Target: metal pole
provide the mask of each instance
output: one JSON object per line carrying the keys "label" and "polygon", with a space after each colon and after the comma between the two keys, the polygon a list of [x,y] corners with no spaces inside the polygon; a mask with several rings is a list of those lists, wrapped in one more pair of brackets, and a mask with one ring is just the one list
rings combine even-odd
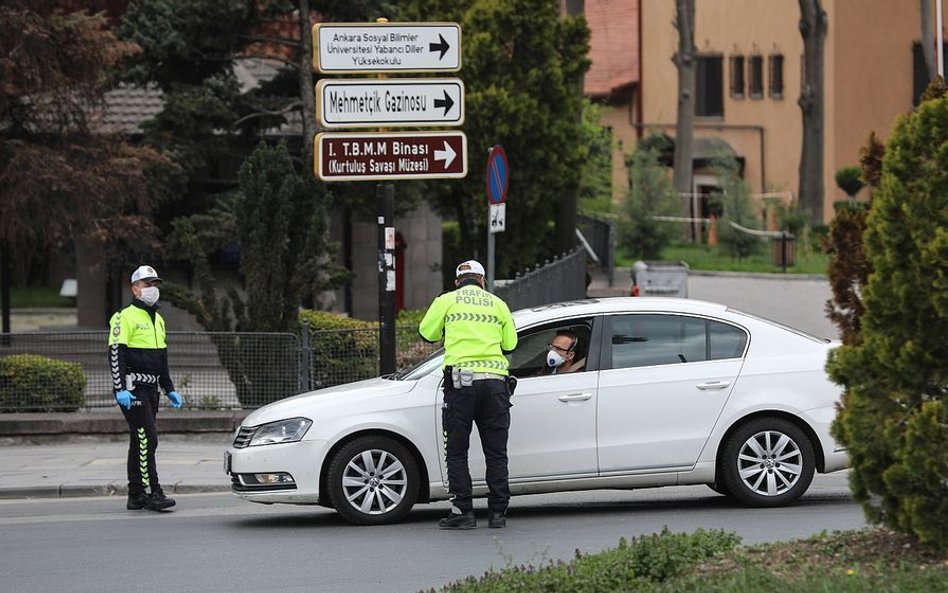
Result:
{"label": "metal pole", "polygon": [[787,262],[787,243],[788,241],[787,236],[787,232],[783,231],[780,238],[781,254],[781,260],[782,272],[786,274]]}
{"label": "metal pole", "polygon": [[394,217],[394,184],[386,182],[377,184],[377,196],[379,205],[378,228],[378,273],[379,295],[379,334],[380,374],[385,375],[396,372],[395,341],[395,263],[394,246],[395,240]]}
{"label": "metal pole", "polygon": [[[9,334],[11,331],[11,321],[10,316],[11,302],[10,300],[11,270],[9,251],[4,244],[0,243],[0,310],[2,310],[2,334]],[[8,335],[4,339],[4,345],[8,344]]]}
{"label": "metal pole", "polygon": [[311,375],[312,356],[312,352],[310,334],[310,327],[308,321],[303,321],[302,325],[300,351],[301,370],[300,377],[300,386],[301,392],[311,391],[313,387]]}
{"label": "metal pole", "polygon": [[942,0],[936,0],[936,21],[937,51],[937,70],[940,77],[944,78],[944,57],[943,24],[943,7]]}
{"label": "metal pole", "polygon": [[494,288],[495,270],[495,234],[490,231],[490,225],[489,221],[490,217],[489,206],[488,207],[488,221],[487,254],[487,288],[488,292],[493,292]]}

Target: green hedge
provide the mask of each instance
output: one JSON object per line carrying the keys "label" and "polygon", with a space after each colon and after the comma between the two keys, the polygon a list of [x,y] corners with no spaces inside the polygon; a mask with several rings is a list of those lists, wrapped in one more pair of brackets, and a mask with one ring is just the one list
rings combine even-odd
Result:
{"label": "green hedge", "polygon": [[84,404],[84,392],[87,381],[85,374],[80,364],[57,360],[31,354],[19,354],[0,358],[0,412],[27,411],[58,412],[73,412]]}
{"label": "green hedge", "polygon": [[[299,314],[300,333],[308,329],[312,352],[311,373],[316,387],[327,387],[378,376],[378,322],[366,321],[324,311],[302,310]],[[402,369],[420,362],[439,346],[422,341],[416,329],[425,311],[403,311],[398,314],[396,332],[396,367]]]}
{"label": "green hedge", "polygon": [[312,352],[312,376],[317,389],[378,376],[378,323],[361,320],[330,312],[310,310],[302,310],[299,314],[300,332],[308,330]]}
{"label": "green hedge", "polygon": [[505,593],[511,591],[574,593],[597,593],[607,591],[653,591],[658,585],[668,582],[696,563],[736,548],[741,541],[738,535],[717,530],[698,530],[691,534],[673,534],[666,528],[659,534],[649,535],[627,542],[623,537],[618,547],[585,557],[577,551],[576,559],[568,563],[558,562],[541,567],[527,566],[510,566],[498,572],[489,572],[480,578],[472,576],[444,587],[445,593]]}

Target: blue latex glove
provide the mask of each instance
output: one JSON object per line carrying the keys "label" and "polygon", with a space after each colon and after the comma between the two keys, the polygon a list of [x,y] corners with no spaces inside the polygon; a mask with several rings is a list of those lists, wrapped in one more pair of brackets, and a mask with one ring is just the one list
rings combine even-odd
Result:
{"label": "blue latex glove", "polygon": [[182,397],[175,391],[172,391],[167,394],[173,408],[177,409],[182,407],[183,401]]}
{"label": "blue latex glove", "polygon": [[137,399],[129,390],[123,390],[116,393],[115,396],[117,402],[128,410],[130,410],[132,405],[132,401]]}

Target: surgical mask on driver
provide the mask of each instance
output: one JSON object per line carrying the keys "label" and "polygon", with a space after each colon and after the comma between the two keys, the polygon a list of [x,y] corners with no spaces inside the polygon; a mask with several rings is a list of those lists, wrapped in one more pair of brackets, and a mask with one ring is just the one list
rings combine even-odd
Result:
{"label": "surgical mask on driver", "polygon": [[149,287],[145,287],[141,289],[140,298],[145,304],[149,306],[153,306],[159,299],[160,293],[158,287],[151,286]]}
{"label": "surgical mask on driver", "polygon": [[548,353],[546,359],[547,363],[549,367],[559,367],[565,362],[565,358],[555,349],[551,349]]}

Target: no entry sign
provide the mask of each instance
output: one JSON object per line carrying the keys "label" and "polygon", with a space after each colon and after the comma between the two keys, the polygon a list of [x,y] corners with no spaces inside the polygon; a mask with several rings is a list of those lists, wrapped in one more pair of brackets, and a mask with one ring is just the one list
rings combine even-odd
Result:
{"label": "no entry sign", "polygon": [[487,192],[490,204],[498,204],[506,202],[509,177],[508,163],[505,151],[499,144],[490,149],[487,165]]}

